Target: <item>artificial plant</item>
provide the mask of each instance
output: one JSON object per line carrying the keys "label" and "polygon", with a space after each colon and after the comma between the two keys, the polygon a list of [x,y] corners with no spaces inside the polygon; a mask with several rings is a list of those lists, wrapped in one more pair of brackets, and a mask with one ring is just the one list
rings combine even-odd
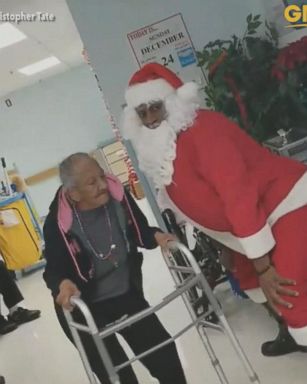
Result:
{"label": "artificial plant", "polygon": [[[199,64],[204,70],[206,78],[205,94],[207,106],[215,110],[220,111],[229,117],[235,120],[256,139],[262,141],[275,135],[278,129],[302,128],[306,119],[306,107],[304,99],[306,95],[306,69],[307,55],[306,38],[301,40],[294,50],[292,45],[282,50],[278,49],[278,37],[275,29],[266,22],[262,23],[260,15],[250,15],[246,18],[247,26],[242,38],[234,35],[228,40],[219,39],[208,43],[198,55]],[[304,45],[304,55],[300,50]],[[294,54],[299,57],[293,59]]]}

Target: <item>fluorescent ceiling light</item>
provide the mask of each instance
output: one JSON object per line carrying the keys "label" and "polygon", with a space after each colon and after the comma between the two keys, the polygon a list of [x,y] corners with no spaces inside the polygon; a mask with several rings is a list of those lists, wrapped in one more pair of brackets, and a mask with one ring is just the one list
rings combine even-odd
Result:
{"label": "fluorescent ceiling light", "polygon": [[18,72],[29,76],[45,70],[50,68],[61,63],[55,56],[51,56],[47,58],[29,65],[22,68],[18,69]]}
{"label": "fluorescent ceiling light", "polygon": [[4,24],[0,24],[0,48],[3,48],[11,45],[23,40],[27,38],[27,36],[18,29],[11,24],[9,23],[2,23]]}

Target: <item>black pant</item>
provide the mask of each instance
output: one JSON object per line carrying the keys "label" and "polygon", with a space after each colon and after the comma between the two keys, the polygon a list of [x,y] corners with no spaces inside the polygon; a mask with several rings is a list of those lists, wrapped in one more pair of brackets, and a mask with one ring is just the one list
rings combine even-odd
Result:
{"label": "black pant", "polygon": [[17,285],[9,271],[7,269],[5,265],[1,260],[0,262],[0,293],[1,295],[2,293],[4,302],[7,307],[7,308],[11,308],[16,305],[23,300],[23,297]]}
{"label": "black pant", "polygon": [[[186,382],[174,342],[168,345],[141,360],[143,364],[147,367],[153,377],[157,378],[161,384],[186,384]],[[101,328],[106,324],[117,320],[125,314],[131,315],[149,307],[147,301],[140,295],[134,292],[128,292],[130,293],[98,303],[89,306],[91,310],[98,327]],[[128,327],[119,332],[125,339],[135,354],[139,354],[169,338],[169,335],[155,314],[154,314]],[[98,355],[96,347],[89,336],[81,333],[80,335],[86,350],[92,369],[103,384],[109,384],[105,369]],[[114,365],[120,364],[124,362],[128,359],[116,336],[112,335],[104,340]],[[138,382],[133,370],[130,366],[119,371],[120,380],[122,384],[137,384]],[[72,339],[62,312],[57,311],[58,316],[63,329],[68,337]],[[80,321],[81,315],[74,310],[73,315],[76,321]]]}

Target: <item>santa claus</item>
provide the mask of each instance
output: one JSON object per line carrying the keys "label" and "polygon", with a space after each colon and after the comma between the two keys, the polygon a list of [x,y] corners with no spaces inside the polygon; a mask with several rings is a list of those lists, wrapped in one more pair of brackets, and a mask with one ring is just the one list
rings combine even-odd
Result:
{"label": "santa claus", "polygon": [[127,105],[124,112],[123,130],[125,136],[131,140],[136,151],[140,168],[153,182],[163,198],[163,206],[172,209],[180,220],[187,221],[232,251],[234,259],[234,270],[242,288],[253,299],[258,302],[268,301],[271,306],[284,320],[286,327],[282,327],[277,340],[263,344],[262,351],[265,355],[275,356],[295,351],[307,352],[307,169],[304,164],[274,155],[257,143],[238,126],[221,114],[200,108],[197,85],[193,82],[184,84],[173,72],[156,63],[149,63],[139,70],[132,77],[125,95]]}

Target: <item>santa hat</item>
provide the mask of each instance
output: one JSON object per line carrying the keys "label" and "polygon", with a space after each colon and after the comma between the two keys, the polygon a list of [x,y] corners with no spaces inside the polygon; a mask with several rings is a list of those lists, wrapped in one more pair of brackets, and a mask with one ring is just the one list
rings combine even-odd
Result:
{"label": "santa hat", "polygon": [[193,101],[197,99],[198,89],[198,85],[194,82],[183,83],[181,79],[174,73],[165,67],[157,63],[150,63],[145,65],[131,77],[128,88],[125,95],[127,106],[131,108],[135,108],[140,105],[159,100],[164,100],[169,96],[176,93],[181,99],[188,101]]}

